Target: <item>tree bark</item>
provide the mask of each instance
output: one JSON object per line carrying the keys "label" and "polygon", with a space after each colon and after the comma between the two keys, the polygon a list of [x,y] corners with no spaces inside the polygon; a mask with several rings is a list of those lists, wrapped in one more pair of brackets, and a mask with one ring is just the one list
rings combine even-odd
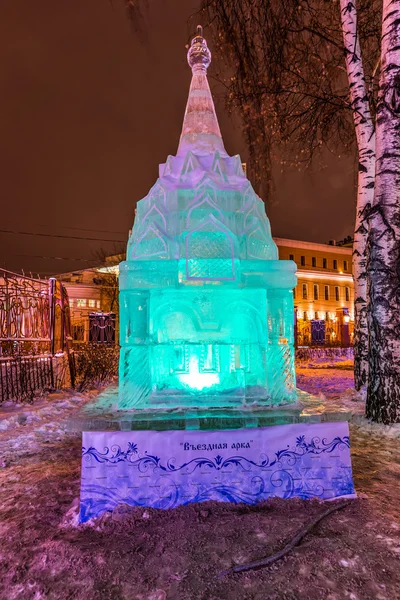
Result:
{"label": "tree bark", "polygon": [[374,199],[369,222],[368,255],[367,269],[368,275],[369,362],[369,374],[367,404],[367,416],[378,422],[387,423],[400,422],[400,0],[383,0],[381,66],[376,121],[376,170]]}
{"label": "tree bark", "polygon": [[368,339],[367,306],[366,252],[368,228],[368,215],[373,202],[375,171],[375,135],[374,124],[372,120],[359,40],[357,21],[357,10],[355,1],[340,0],[340,7],[350,99],[352,110],[357,142],[359,163],[358,172],[356,214],[353,249],[354,303],[354,370],[355,386],[357,390],[367,383],[368,373]]}

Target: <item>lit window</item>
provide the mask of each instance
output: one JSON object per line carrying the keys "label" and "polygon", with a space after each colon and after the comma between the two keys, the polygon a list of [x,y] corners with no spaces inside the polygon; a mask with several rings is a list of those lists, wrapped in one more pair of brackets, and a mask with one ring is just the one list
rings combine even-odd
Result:
{"label": "lit window", "polygon": [[302,286],[302,297],[303,299],[307,299],[308,295],[307,284],[303,283]]}
{"label": "lit window", "polygon": [[317,284],[314,284],[313,288],[314,300],[318,300],[319,295],[319,291],[318,286]]}
{"label": "lit window", "polygon": [[96,306],[96,301],[93,299],[89,299],[88,303],[89,307],[93,308],[94,307]]}
{"label": "lit window", "polygon": [[323,258],[323,268],[326,269],[327,267],[327,259],[325,258]]}
{"label": "lit window", "polygon": [[69,302],[69,306],[72,308],[74,304],[73,299],[70,299]]}
{"label": "lit window", "polygon": [[333,269],[336,270],[337,270],[337,260],[333,260]]}
{"label": "lit window", "polygon": [[316,257],[312,257],[312,267],[316,267],[317,266],[316,261]]}
{"label": "lit window", "polygon": [[326,301],[329,301],[329,287],[330,286],[326,285],[324,287],[324,297]]}
{"label": "lit window", "polygon": [[97,308],[100,308],[100,300],[97,300]]}
{"label": "lit window", "polygon": [[305,266],[305,256],[301,256],[301,266]]}
{"label": "lit window", "polygon": [[350,300],[350,289],[349,287],[345,287],[345,296],[346,302],[349,302]]}
{"label": "lit window", "polygon": [[82,307],[86,307],[86,299],[77,299],[77,307],[82,308]]}
{"label": "lit window", "polygon": [[344,271],[347,271],[348,269],[348,262],[349,261],[345,260],[343,262],[343,267]]}
{"label": "lit window", "polygon": [[335,299],[338,303],[339,302],[340,296],[339,291],[339,287],[337,286],[335,286]]}

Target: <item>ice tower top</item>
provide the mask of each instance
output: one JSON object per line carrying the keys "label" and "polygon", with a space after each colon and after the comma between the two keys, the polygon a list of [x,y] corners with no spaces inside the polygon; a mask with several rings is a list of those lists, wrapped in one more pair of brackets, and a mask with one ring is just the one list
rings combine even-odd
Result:
{"label": "ice tower top", "polygon": [[192,40],[187,57],[188,63],[192,70],[192,78],[177,155],[181,156],[186,154],[189,150],[196,150],[196,154],[212,154],[217,150],[226,157],[226,154],[207,78],[207,69],[211,62],[211,53],[202,34],[202,26],[197,26],[197,34]]}
{"label": "ice tower top", "polygon": [[206,73],[207,69],[211,62],[211,53],[208,48],[206,40],[202,37],[202,28],[199,24],[197,27],[197,34],[192,40],[191,45],[189,49],[187,57],[188,63],[191,68],[193,73],[196,70],[200,70]]}

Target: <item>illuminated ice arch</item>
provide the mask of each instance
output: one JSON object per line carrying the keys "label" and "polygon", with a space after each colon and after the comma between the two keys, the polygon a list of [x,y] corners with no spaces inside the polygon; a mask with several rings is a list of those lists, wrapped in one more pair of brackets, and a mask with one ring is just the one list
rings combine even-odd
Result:
{"label": "illuminated ice arch", "polygon": [[207,343],[207,332],[204,328],[200,317],[189,303],[179,301],[160,305],[154,315],[153,326],[154,333],[157,337],[157,343],[164,346],[163,351],[159,352],[152,366],[155,382],[162,381],[166,389],[181,391],[187,390],[200,391],[208,390],[219,384],[220,378],[219,347],[214,344]]}
{"label": "illuminated ice arch", "polygon": [[172,301],[168,298],[166,302],[159,305],[154,312],[152,322],[152,329],[157,339],[157,343],[164,343],[175,342],[183,343],[198,340],[198,334],[201,329],[200,317],[189,302],[179,301]]}
{"label": "illuminated ice arch", "polygon": [[222,311],[218,311],[221,318],[212,323],[204,319],[194,308],[193,302],[171,302],[168,293],[165,301],[159,305],[154,315],[152,326],[155,338],[162,349],[156,350],[152,368],[157,391],[167,390],[178,393],[196,391],[205,394],[212,393],[217,390],[236,388],[240,381],[242,389],[248,385],[262,385],[266,380],[265,350],[266,346],[265,326],[257,309],[249,303],[244,301],[227,302]]}
{"label": "illuminated ice arch", "polygon": [[234,344],[245,343],[266,343],[265,326],[261,317],[256,309],[250,304],[243,301],[237,301],[229,303],[225,306],[225,315],[221,322],[221,328]]}

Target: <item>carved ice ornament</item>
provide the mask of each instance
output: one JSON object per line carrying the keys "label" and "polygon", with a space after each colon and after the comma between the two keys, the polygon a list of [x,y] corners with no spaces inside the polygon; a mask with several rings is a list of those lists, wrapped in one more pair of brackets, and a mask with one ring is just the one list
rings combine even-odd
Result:
{"label": "carved ice ornament", "polygon": [[212,171],[218,175],[227,183],[228,179],[226,171],[226,166],[223,161],[219,152],[220,151],[216,151],[214,157],[212,167]]}
{"label": "carved ice ornament", "polygon": [[209,215],[213,215],[217,219],[223,223],[223,216],[222,212],[207,193],[199,197],[194,205],[193,204],[189,210],[187,217],[187,228],[189,229],[198,226],[203,221],[208,220]]}
{"label": "carved ice ornament", "polygon": [[131,258],[134,259],[168,258],[168,248],[162,232],[159,229],[156,223],[150,223],[143,234],[133,246]]}
{"label": "carved ice ornament", "polygon": [[208,194],[212,198],[215,203],[216,201],[218,188],[216,184],[210,177],[206,172],[201,179],[195,186],[195,198],[193,202],[194,204],[200,196],[204,194]]}
{"label": "carved ice ornament", "polygon": [[274,259],[275,251],[274,253],[275,248],[269,240],[263,227],[258,226],[256,229],[247,236],[247,252],[249,257],[252,258],[266,260]]}
{"label": "carved ice ornament", "polygon": [[147,197],[149,201],[153,204],[157,204],[161,208],[166,207],[167,201],[166,195],[166,191],[162,185],[158,181],[151,189]]}
{"label": "carved ice ornament", "polygon": [[166,219],[158,207],[153,204],[151,207],[143,218],[143,224],[147,224],[147,222],[152,223],[157,223],[162,229],[166,231],[167,227]]}
{"label": "carved ice ornament", "polygon": [[208,219],[198,227],[187,234],[186,239],[186,273],[188,279],[209,280],[235,280],[235,245],[237,245],[237,241],[229,230],[212,215],[209,215]]}
{"label": "carved ice ornament", "polygon": [[272,239],[269,221],[265,213],[263,203],[254,193],[249,195],[251,200],[247,203],[248,209],[245,214],[243,233],[246,235],[247,257],[252,258],[266,260],[273,260],[278,258],[276,247]]}
{"label": "carved ice ornament", "polygon": [[182,183],[190,173],[200,168],[200,165],[198,160],[194,154],[190,151],[189,151],[186,156],[181,170],[181,175],[180,179]]}

